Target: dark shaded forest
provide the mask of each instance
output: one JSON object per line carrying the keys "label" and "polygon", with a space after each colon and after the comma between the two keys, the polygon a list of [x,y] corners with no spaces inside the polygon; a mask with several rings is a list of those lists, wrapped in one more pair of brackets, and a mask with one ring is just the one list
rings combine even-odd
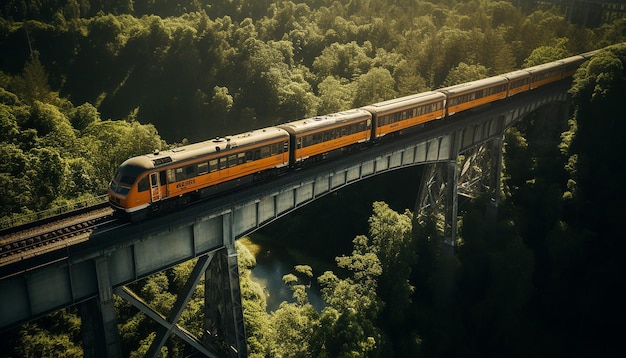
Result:
{"label": "dark shaded forest", "polygon": [[[355,107],[416,92],[468,81],[605,47],[579,70],[572,85],[572,115],[568,123],[555,123],[543,112],[531,116],[506,133],[501,196],[497,228],[486,226],[482,198],[463,205],[458,242],[454,255],[443,257],[435,226],[415,224],[412,213],[379,201],[354,210],[371,213],[365,235],[356,235],[346,253],[337,255],[337,268],[320,273],[305,263],[283,278],[293,292],[293,301],[268,314],[262,289],[248,278],[255,261],[248,248],[238,243],[244,311],[249,352],[252,357],[435,356],[609,356],[621,351],[619,325],[625,319],[623,245],[618,229],[624,213],[618,143],[626,122],[622,107],[626,80],[626,20],[618,19],[590,29],[568,22],[561,2],[509,1],[330,0],[290,1],[89,1],[83,0],[7,1],[0,8],[0,70],[0,218],[20,220],[25,215],[103,194],[116,167],[128,157],[176,145]],[[79,316],[72,308],[3,334],[0,357],[82,356]],[[133,285],[132,289],[166,315],[192,266],[188,263]],[[118,298],[119,327],[125,356],[142,357],[154,338],[155,325]],[[193,334],[202,334],[203,286],[199,286],[180,323]],[[321,239],[305,216],[275,235],[298,236],[310,243]],[[161,356],[182,357],[193,353],[179,339],[170,338]],[[306,292],[315,280],[327,305],[320,313],[308,302]],[[345,226],[365,227],[347,217]],[[330,240],[351,240],[324,234]]]}

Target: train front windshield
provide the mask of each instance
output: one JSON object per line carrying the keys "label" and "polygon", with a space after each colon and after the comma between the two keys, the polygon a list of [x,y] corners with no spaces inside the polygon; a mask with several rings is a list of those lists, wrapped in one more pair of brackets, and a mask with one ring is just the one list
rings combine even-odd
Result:
{"label": "train front windshield", "polygon": [[146,169],[130,165],[122,165],[117,172],[110,183],[110,188],[112,192],[122,195],[126,195],[129,191],[137,177]]}

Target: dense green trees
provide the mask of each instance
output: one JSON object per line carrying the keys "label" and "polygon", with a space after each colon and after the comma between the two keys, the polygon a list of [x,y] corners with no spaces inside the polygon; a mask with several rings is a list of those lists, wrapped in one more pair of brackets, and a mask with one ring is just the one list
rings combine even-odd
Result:
{"label": "dense green trees", "polygon": [[[413,255],[411,234],[411,213],[398,214],[383,203],[374,203],[374,211],[369,222],[371,239],[361,234],[353,240],[353,250],[351,254],[337,257],[336,262],[341,275],[328,270],[317,278],[321,288],[321,293],[326,306],[318,313],[308,301],[306,292],[313,274],[309,266],[295,266],[296,274],[288,274],[283,279],[293,289],[293,303],[283,302],[278,309],[267,316],[255,314],[254,319],[245,324],[249,335],[249,348],[256,348],[250,356],[319,356],[338,357],[383,356],[392,348],[382,328],[387,328],[403,320],[400,313],[407,305],[412,289],[408,282]],[[245,295],[254,298],[252,302],[263,302],[263,297]],[[269,328],[260,330],[261,322],[268,322]],[[262,337],[269,337],[265,345],[259,344]]]}
{"label": "dense green trees", "polygon": [[76,107],[49,90],[46,77],[36,57],[26,66],[24,74],[10,79],[11,86],[15,84],[17,94],[4,89],[0,103],[0,113],[2,130],[0,150],[4,159],[0,165],[0,179],[2,183],[0,217],[19,219],[20,215],[44,210],[82,198],[105,194],[108,182],[119,164],[130,156],[145,153],[165,146],[154,126],[140,124],[132,119],[117,121],[102,121],[96,108],[88,102]]}
{"label": "dense green trees", "polygon": [[[0,21],[0,51],[16,54],[0,59],[0,70],[16,79],[9,89],[24,100],[54,91],[76,103],[91,103],[106,118],[124,118],[134,113],[138,122],[155,124],[165,138],[176,143],[186,137],[194,141],[318,114],[330,112],[441,86],[459,80],[463,62],[480,76],[496,74],[520,67],[533,50],[541,46],[555,46],[557,39],[571,38],[562,48],[570,55],[623,40],[622,23],[618,21],[593,31],[568,24],[558,9],[523,11],[508,2],[481,1],[463,2],[388,2],[384,0],[348,3],[312,0],[304,2],[207,2],[199,1],[179,2],[119,1],[94,4],[74,0],[62,6],[57,2],[9,2],[0,9],[4,19]],[[330,105],[327,91],[330,77],[342,84],[353,83],[355,88],[341,90],[341,100]],[[36,75],[48,74],[49,83],[28,81],[30,88],[25,87],[16,78]],[[215,87],[225,89],[232,101],[226,103],[213,101]],[[35,53],[39,53],[39,66],[25,66]]]}

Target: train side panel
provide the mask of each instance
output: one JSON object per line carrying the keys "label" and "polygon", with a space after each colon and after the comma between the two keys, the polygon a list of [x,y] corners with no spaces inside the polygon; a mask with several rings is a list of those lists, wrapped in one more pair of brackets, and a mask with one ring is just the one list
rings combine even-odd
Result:
{"label": "train side panel", "polygon": [[445,103],[446,97],[443,93],[431,91],[382,102],[363,107],[361,108],[372,113],[374,124],[374,137],[379,138],[389,134],[401,131],[428,122],[442,118],[445,114]]}
{"label": "train side panel", "polygon": [[271,151],[264,154],[259,158],[252,158],[246,154],[258,148],[247,148],[247,151],[242,151],[234,150],[224,153],[225,155],[207,158],[199,162],[188,163],[183,166],[174,167],[166,169],[167,177],[167,189],[168,196],[176,196],[183,195],[194,192],[226,182],[238,179],[270,169],[283,167],[288,165],[289,155],[289,151],[281,151],[286,142],[281,141],[267,144],[272,147]]}
{"label": "train side panel", "polygon": [[531,75],[531,80],[530,89],[534,89],[557,81],[561,80],[563,71],[561,62],[551,62],[545,64],[534,66],[526,69]]}
{"label": "train side panel", "polygon": [[354,134],[340,136],[333,138],[329,134],[327,138],[316,140],[316,134],[302,138],[303,144],[296,149],[296,161],[300,161],[322,154],[353,145],[357,143],[361,143],[369,140],[371,130],[368,129]]}
{"label": "train side panel", "polygon": [[502,75],[500,75],[508,80],[508,92],[507,96],[512,96],[530,90],[530,83],[531,77],[529,72],[524,70],[518,70],[516,71],[510,72]]}
{"label": "train side panel", "polygon": [[463,84],[440,89],[439,91],[447,95],[446,110],[447,115],[450,115],[487,104],[507,97],[508,80],[504,77],[496,76]]}
{"label": "train side panel", "polygon": [[348,111],[317,117],[305,119],[284,124],[278,127],[290,132],[291,138],[291,144],[292,150],[291,165],[299,165],[308,160],[322,159],[333,152],[348,150],[363,143],[370,142],[372,119],[370,112],[359,109],[354,109]]}
{"label": "train side panel", "polygon": [[587,59],[581,55],[577,55],[563,59],[558,61],[562,67],[562,79],[569,77],[573,76],[573,75],[584,61]]}

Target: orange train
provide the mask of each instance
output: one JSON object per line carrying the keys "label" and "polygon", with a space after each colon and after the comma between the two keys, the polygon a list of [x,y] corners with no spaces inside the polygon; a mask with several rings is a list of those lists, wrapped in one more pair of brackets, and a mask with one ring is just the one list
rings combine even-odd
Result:
{"label": "orange train", "polygon": [[118,215],[135,220],[185,204],[190,201],[224,192],[309,163],[325,159],[377,141],[390,134],[398,134],[405,130],[416,128],[425,123],[441,119],[531,90],[572,76],[578,67],[596,52],[589,52],[584,54],[492,77],[441,89],[407,96],[337,113],[294,121],[277,126],[210,140],[172,149],[131,158],[122,163],[109,185],[108,195],[110,204]]}

